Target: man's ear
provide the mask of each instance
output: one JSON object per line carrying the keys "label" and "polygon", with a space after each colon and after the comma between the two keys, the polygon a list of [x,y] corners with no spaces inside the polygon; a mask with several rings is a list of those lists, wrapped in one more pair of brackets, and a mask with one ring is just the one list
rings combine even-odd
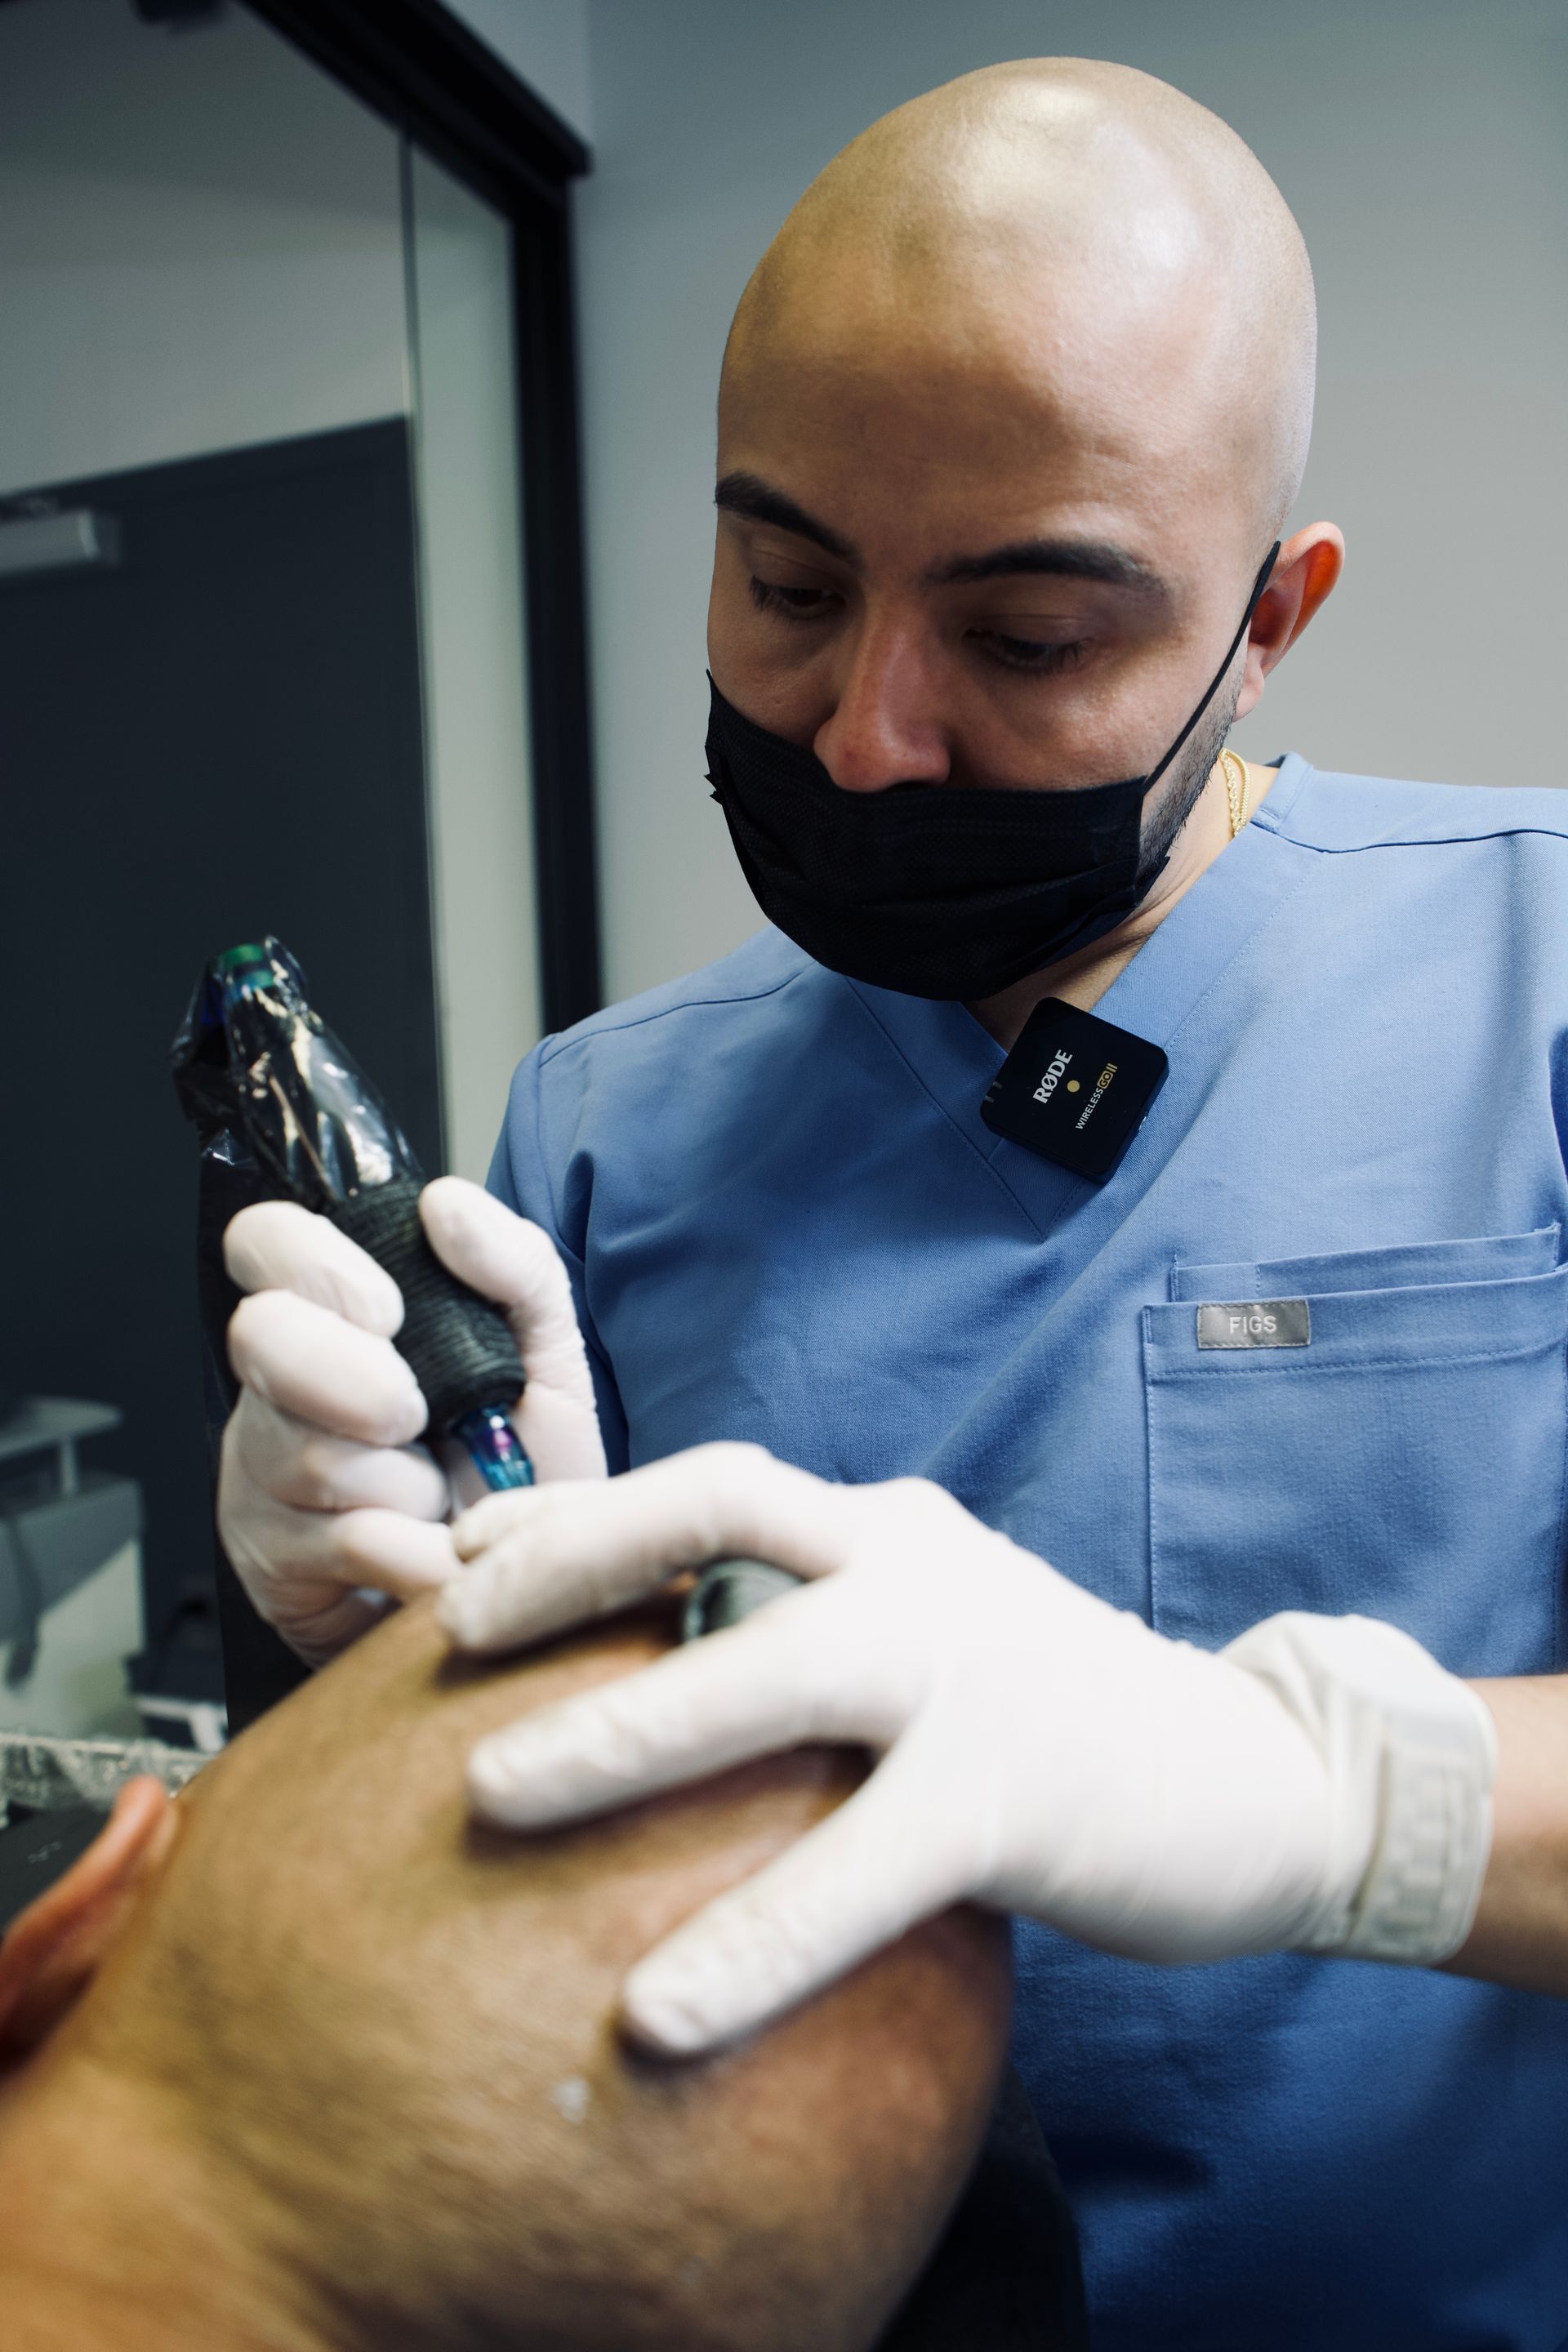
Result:
{"label": "man's ear", "polygon": [[0,2067],[16,2063],[39,2046],[87,1988],[142,1895],[162,1872],[177,1833],[176,1811],[166,1790],[153,1778],[138,1778],[121,1787],[102,1832],[68,1871],[14,1920],[0,1942]]}
{"label": "man's ear", "polygon": [[1344,563],[1344,541],[1336,525],[1320,521],[1299,531],[1282,545],[1272,577],[1252,624],[1236,716],[1237,721],[1250,713],[1262,697],[1267,677],[1296,642],[1337,584]]}

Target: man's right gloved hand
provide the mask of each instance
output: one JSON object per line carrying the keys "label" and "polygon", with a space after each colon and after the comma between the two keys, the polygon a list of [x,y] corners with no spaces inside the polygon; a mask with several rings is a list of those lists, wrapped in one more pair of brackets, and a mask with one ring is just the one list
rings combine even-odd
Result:
{"label": "man's right gloved hand", "polygon": [[[454,1502],[445,1473],[419,1440],[427,1409],[412,1372],[391,1342],[404,1314],[397,1285],[362,1250],[325,1219],[283,1202],[257,1204],[236,1215],[224,1238],[227,1272],[247,1296],[229,1324],[229,1356],[242,1392],[225,1433],[217,1511],[220,1538],[255,1606],[310,1664],[323,1663],[377,1619],[376,1593],[403,1598],[445,1580],[459,1568],[446,1523]],[[549,1236],[477,1186],[449,1176],[426,1186],[419,1208],[431,1245],[454,1273],[504,1308],[517,1339],[527,1384],[512,1416],[539,1480],[604,1477],[605,1462],[589,1369],[565,1269]]]}

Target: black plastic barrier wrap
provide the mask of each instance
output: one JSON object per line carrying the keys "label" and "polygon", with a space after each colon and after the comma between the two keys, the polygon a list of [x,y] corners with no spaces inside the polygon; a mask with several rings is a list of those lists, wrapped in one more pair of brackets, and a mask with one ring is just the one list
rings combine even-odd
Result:
{"label": "black plastic barrier wrap", "polygon": [[416,1204],[425,1180],[407,1141],[375,1088],[308,1002],[300,967],[279,941],[270,939],[219,955],[205,971],[173,1051],[176,1090],[201,1139],[204,1160],[256,1174],[262,1195],[289,1201],[329,1218],[391,1273],[405,1296],[405,1318],[395,1342],[411,1366],[428,1403],[430,1432],[442,1436],[478,1410],[503,1415],[521,1391],[524,1371],[505,1315],[445,1268],[426,1240]]}
{"label": "black plastic barrier wrap", "polygon": [[[529,1483],[530,1468],[507,1415],[523,1387],[523,1370],[506,1317],[443,1266],[426,1241],[416,1206],[425,1179],[411,1148],[379,1092],[310,1004],[300,964],[279,940],[269,938],[217,955],[204,970],[172,1048],[173,1075],[181,1107],[197,1129],[201,1156],[198,1244],[213,1475],[223,1423],[237,1397],[224,1335],[237,1296],[223,1267],[222,1235],[238,1210],[260,1200],[285,1200],[329,1218],[391,1273],[403,1293],[405,1317],[395,1342],[410,1365],[429,1406],[429,1434],[460,1436],[487,1483],[499,1488]],[[251,1654],[258,1702],[237,1710],[247,1719],[297,1680],[274,1636],[259,1646],[219,1573],[226,1669],[237,1644]],[[229,1675],[231,1727],[237,1727],[233,1675]]]}
{"label": "black plastic barrier wrap", "polygon": [[183,1108],[197,1129],[204,1160],[254,1172],[254,1196],[289,1200],[328,1215],[356,1198],[401,1179],[419,1183],[423,1177],[409,1145],[376,1090],[308,1002],[303,972],[289,950],[270,937],[258,944],[230,950],[205,966],[171,1051],[174,1083]]}

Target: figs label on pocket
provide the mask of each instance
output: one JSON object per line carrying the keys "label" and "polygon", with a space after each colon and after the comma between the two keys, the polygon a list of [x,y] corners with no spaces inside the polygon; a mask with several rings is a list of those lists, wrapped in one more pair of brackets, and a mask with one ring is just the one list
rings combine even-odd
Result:
{"label": "figs label on pocket", "polygon": [[1311,1339],[1310,1304],[1306,1298],[1202,1304],[1197,1307],[1196,1338],[1199,1349],[1225,1349],[1308,1347]]}

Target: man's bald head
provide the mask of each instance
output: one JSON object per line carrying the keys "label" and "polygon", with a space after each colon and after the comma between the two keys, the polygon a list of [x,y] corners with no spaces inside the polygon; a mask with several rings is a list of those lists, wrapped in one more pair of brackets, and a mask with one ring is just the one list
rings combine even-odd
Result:
{"label": "man's bald head", "polygon": [[[110,2179],[94,2227],[176,2150],[183,2226],[206,2198],[252,2249],[247,2343],[479,2352],[524,2342],[542,2352],[615,2352],[679,2344],[685,2352],[780,2352],[805,2340],[842,2352],[868,2343],[928,2252],[979,2142],[1005,2041],[1010,1975],[1004,1923],[969,1911],[933,1919],[752,2044],[691,2066],[641,2062],[617,2040],[615,2005],[626,1970],[685,1916],[774,1856],[854,1788],[863,1769],[850,1751],[803,1748],[570,1832],[521,1843],[468,1822],[463,1773],[473,1741],[518,1715],[636,1668],[668,1647],[674,1611],[650,1609],[498,1668],[452,1663],[428,1601],[405,1608],[246,1733],[182,1797],[173,1850],[89,1990],[38,2055],[8,2136],[17,2161],[41,2147],[46,2109],[63,2127],[68,2177],[86,2117],[133,2118],[132,2145],[99,2151]],[[161,2288],[154,2221],[142,2280]],[[0,2178],[9,2121],[0,2102]]]}
{"label": "man's bald head", "polygon": [[1300,230],[1278,189],[1243,141],[1214,114],[1164,82],[1130,68],[1083,59],[1036,59],[987,67],[913,100],[873,123],[824,170],[791,213],[742,295],[726,353],[723,401],[741,401],[758,376],[781,365],[899,369],[942,356],[1032,381],[1043,404],[1072,418],[1099,405],[1172,417],[1179,435],[1152,436],[1168,462],[1228,467],[1242,501],[1247,546],[1260,549],[1277,532],[1299,489],[1311,424],[1316,312],[1310,268]]}
{"label": "man's bald head", "polygon": [[726,353],[719,411],[719,524],[709,619],[709,663],[717,688],[748,719],[816,755],[835,785],[858,793],[926,783],[1060,791],[1153,773],[1179,744],[1143,805],[1144,863],[1177,896],[1222,841],[1223,810],[1185,859],[1164,857],[1216,774],[1220,748],[1338,579],[1343,542],[1332,523],[1310,524],[1283,544],[1243,642],[1233,642],[1262,562],[1300,486],[1310,424],[1315,328],[1311,275],[1296,223],[1259,163],[1226,125],[1174,89],[1129,68],[1072,59],[1010,63],[970,75],[895,110],[852,142],[802,196],[744,291]]}

